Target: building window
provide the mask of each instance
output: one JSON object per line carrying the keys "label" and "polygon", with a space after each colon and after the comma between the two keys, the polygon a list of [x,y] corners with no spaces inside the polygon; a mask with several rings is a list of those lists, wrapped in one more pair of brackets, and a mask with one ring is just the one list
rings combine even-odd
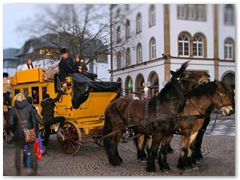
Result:
{"label": "building window", "polygon": [[224,51],[225,56],[225,60],[233,60],[233,41],[230,39],[226,39],[224,46],[225,52]]}
{"label": "building window", "polygon": [[140,12],[137,16],[136,24],[137,28],[136,26],[136,32],[138,33],[142,31],[142,20]]}
{"label": "building window", "polygon": [[152,26],[156,24],[156,20],[155,9],[154,5],[151,5],[149,13],[149,25]]}
{"label": "building window", "polygon": [[117,69],[120,69],[122,67],[121,64],[121,54],[122,53],[118,52],[117,57]]}
{"label": "building window", "polygon": [[183,4],[179,4],[181,5],[177,5],[178,13],[178,18],[181,19],[185,19],[186,17],[186,6]]}
{"label": "building window", "polygon": [[126,11],[129,11],[129,4],[127,4],[125,5]]}
{"label": "building window", "polygon": [[152,38],[150,42],[150,51],[151,49],[150,53],[151,51],[150,55],[150,59],[152,60],[156,59],[156,42],[154,38]]}
{"label": "building window", "polygon": [[193,20],[195,19],[195,9],[193,3],[192,5],[188,5],[187,9],[188,7],[188,19]]}
{"label": "building window", "polygon": [[131,53],[130,48],[127,48],[126,53],[126,65],[127,67],[131,65]]}
{"label": "building window", "polygon": [[205,7],[204,9],[205,6],[201,4],[199,5],[197,5],[197,20],[204,20],[204,15],[205,9],[204,11]]}
{"label": "building window", "polygon": [[120,26],[118,26],[117,31],[116,35],[117,33],[117,43],[121,42],[121,31]]}
{"label": "building window", "polygon": [[204,52],[203,43],[203,39],[200,35],[196,35],[194,38],[193,43],[193,56],[203,57],[203,50]]}
{"label": "building window", "polygon": [[118,9],[116,14],[116,18],[119,18],[120,16],[120,9]]}
{"label": "building window", "polygon": [[177,8],[178,18],[181,19],[196,20],[203,21],[205,18],[205,5],[201,4],[195,5],[197,4],[180,4],[176,6],[178,7]]}
{"label": "building window", "polygon": [[183,34],[181,35],[180,35],[178,40],[179,52],[179,56],[189,56],[189,39],[187,35]]}
{"label": "building window", "polygon": [[226,5],[225,10],[225,24],[228,25],[234,25],[234,10],[233,5]]}
{"label": "building window", "polygon": [[139,43],[137,46],[137,63],[141,63],[142,61],[142,45]]}
{"label": "building window", "polygon": [[126,39],[130,38],[130,30],[131,32],[130,27],[130,22],[131,21],[127,20],[126,25]]}

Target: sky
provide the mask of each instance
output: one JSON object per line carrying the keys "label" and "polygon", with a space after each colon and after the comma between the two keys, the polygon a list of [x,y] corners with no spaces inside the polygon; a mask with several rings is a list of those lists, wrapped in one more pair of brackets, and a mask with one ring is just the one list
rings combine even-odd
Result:
{"label": "sky", "polygon": [[17,31],[17,27],[21,26],[21,22],[26,21],[33,16],[34,16],[35,12],[34,13],[35,10],[38,6],[35,4],[3,4],[3,49],[8,48],[21,48],[26,40],[28,40],[28,37],[24,37],[21,33]]}
{"label": "sky", "polygon": [[[39,3],[40,2],[35,2],[35,4],[31,4],[30,1],[21,2],[6,1],[8,2],[3,2],[2,7],[3,15],[2,22],[3,28],[1,28],[3,32],[2,34],[3,42],[3,49],[10,48],[21,48],[23,45],[25,41],[29,39],[29,37],[24,36],[24,35],[17,31],[17,26],[18,27],[22,24],[20,23],[28,20],[35,16],[38,9],[39,10],[40,3],[47,3],[42,1]],[[75,2],[70,1],[69,3],[84,3],[80,0]],[[62,1],[58,0],[57,3],[66,3],[66,1],[60,2]],[[49,2],[55,4],[57,2],[51,1]],[[88,1],[88,3],[94,3],[94,1]],[[161,3],[161,0],[158,0],[157,3]],[[130,3],[132,1],[126,1],[126,3]],[[137,2],[140,3],[144,3],[144,0],[143,2],[139,1]],[[110,4],[112,2],[105,2],[106,3]],[[105,3],[102,0],[101,3]],[[121,1],[122,4],[125,1]],[[148,3],[154,3],[152,1]],[[238,9],[236,7],[236,13]],[[220,2],[218,1],[218,3],[222,3]],[[230,3],[234,3],[234,0],[233,2]],[[205,2],[200,2],[203,3]]]}

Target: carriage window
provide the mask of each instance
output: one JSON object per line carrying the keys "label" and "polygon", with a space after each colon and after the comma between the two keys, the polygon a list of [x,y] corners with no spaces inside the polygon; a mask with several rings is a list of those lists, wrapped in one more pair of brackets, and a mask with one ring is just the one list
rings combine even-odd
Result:
{"label": "carriage window", "polygon": [[20,89],[15,89],[14,92],[14,96],[18,94],[19,92],[20,94]]}
{"label": "carriage window", "polygon": [[37,87],[32,87],[32,92],[33,104],[39,104],[39,88]]}
{"label": "carriage window", "polygon": [[24,96],[27,97],[29,93],[28,90],[28,88],[24,88],[23,91]]}
{"label": "carriage window", "polygon": [[47,93],[47,87],[42,87],[42,99],[44,99]]}

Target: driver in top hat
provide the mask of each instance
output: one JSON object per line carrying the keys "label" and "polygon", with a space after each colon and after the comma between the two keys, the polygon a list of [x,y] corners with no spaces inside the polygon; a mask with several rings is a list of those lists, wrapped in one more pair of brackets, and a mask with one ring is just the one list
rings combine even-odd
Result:
{"label": "driver in top hat", "polygon": [[68,56],[68,52],[67,52],[66,48],[63,48],[59,51],[61,51],[61,59],[59,64],[59,68],[60,80],[63,85],[63,89],[65,90],[67,89],[67,85],[65,77],[66,77],[68,73],[72,73],[79,72],[79,70],[78,66],[75,62],[73,58]]}

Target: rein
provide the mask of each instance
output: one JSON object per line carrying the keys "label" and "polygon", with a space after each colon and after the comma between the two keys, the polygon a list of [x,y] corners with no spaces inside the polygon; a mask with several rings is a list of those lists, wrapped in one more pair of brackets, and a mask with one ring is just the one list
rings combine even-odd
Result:
{"label": "rein", "polygon": [[[122,131],[135,126],[142,126],[144,127],[149,124],[155,121],[165,121],[165,119],[178,119],[185,120],[184,118],[186,117],[182,116],[181,118],[180,113],[176,114],[161,114],[159,113],[160,101],[158,100],[156,100],[156,116],[155,116],[148,118],[148,112],[149,98],[145,103],[145,111],[144,118],[141,122],[133,124],[129,124],[131,123],[130,113],[130,109],[132,104],[136,99],[133,99],[130,103],[128,107],[127,118],[129,125],[127,125],[116,130],[106,135],[96,139],[95,142],[96,142],[110,136],[114,134]],[[198,87],[207,79],[205,78],[203,78],[199,80],[197,84],[191,91]],[[183,81],[182,80],[195,82],[195,79],[190,80],[190,79],[181,78],[177,78],[175,79],[179,82]],[[196,115],[192,116],[185,116],[189,119],[188,120],[190,124],[190,117],[194,118],[198,118],[204,116],[202,115]],[[172,85],[179,91],[175,84]],[[184,94],[183,95],[185,98],[185,94],[189,93],[190,91]]]}

